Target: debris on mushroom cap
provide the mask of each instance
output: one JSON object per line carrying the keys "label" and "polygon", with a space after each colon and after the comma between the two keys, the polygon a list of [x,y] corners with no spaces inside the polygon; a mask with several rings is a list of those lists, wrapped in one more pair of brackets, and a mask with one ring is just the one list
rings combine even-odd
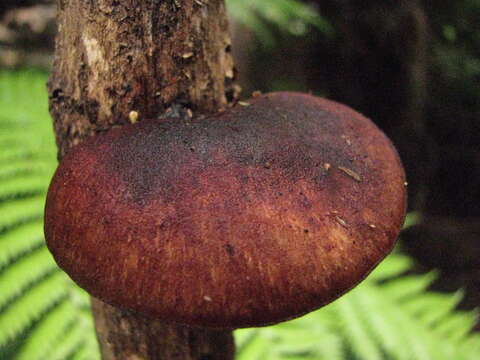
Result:
{"label": "debris on mushroom cap", "polygon": [[250,106],[237,106],[231,110],[200,120],[145,120],[95,137],[72,149],[62,161],[51,183],[46,204],[45,229],[47,243],[57,262],[77,283],[93,295],[112,305],[145,313],[163,320],[213,328],[232,328],[267,325],[302,315],[335,299],[360,282],[392,248],[404,219],[406,202],[405,176],[397,153],[388,139],[372,122],[348,107],[310,95],[283,92],[261,95],[249,100]]}

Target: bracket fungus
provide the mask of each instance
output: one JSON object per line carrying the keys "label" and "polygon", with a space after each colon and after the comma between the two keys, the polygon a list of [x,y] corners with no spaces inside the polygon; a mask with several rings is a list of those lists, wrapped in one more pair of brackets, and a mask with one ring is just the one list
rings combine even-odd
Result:
{"label": "bracket fungus", "polygon": [[91,138],[70,150],[57,169],[49,189],[45,218],[45,232],[48,246],[57,262],[78,284],[94,296],[114,306],[146,314],[157,319],[189,325],[223,329],[268,325],[303,315],[332,301],[359,283],[392,249],[404,219],[406,203],[405,175],[397,153],[387,137],[369,120],[346,106],[310,95],[288,92],[281,92],[258,96],[248,101],[249,106],[239,105],[227,111],[199,120],[146,120],[125,126]]}

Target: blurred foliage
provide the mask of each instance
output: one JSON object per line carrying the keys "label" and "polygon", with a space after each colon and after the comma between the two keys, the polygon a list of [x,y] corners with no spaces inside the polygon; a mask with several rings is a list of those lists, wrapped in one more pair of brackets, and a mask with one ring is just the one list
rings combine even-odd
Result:
{"label": "blurred foliage", "polygon": [[[254,31],[264,45],[271,47],[276,44],[275,30],[279,30],[295,36],[304,36],[311,27],[316,28],[326,35],[330,35],[334,32],[330,23],[325,18],[320,15],[314,7],[301,0],[225,0],[230,14],[235,20]],[[275,29],[271,27],[274,25]]]}
{"label": "blurred foliage", "polygon": [[[47,98],[44,86],[46,79],[44,74],[32,72],[17,73],[0,73],[0,359],[75,359],[96,360],[99,356],[87,294],[72,283],[66,275],[57,268],[44,243],[42,221],[43,209],[48,182],[56,165],[54,140],[47,110]],[[266,328],[240,330],[235,333],[238,349],[238,360],[277,359],[373,360],[377,359],[470,360],[476,359],[480,350],[480,336],[470,334],[477,314],[455,310],[462,297],[461,293],[447,295],[426,291],[435,274],[407,275],[413,263],[408,257],[396,252],[376,269],[363,284],[332,304],[303,318]],[[418,214],[412,214],[408,219],[409,226],[418,220]]]}
{"label": "blurred foliage", "polygon": [[413,265],[408,257],[395,253],[389,257],[359,286],[338,300],[324,308],[299,319],[268,328],[240,330],[236,332],[239,360],[270,359],[380,360],[385,359],[401,359],[448,360],[477,359],[480,348],[480,337],[468,335],[475,322],[476,314],[457,312],[454,309],[462,297],[461,293],[450,295],[428,292],[427,288],[435,278],[434,272],[421,275],[404,275]]}
{"label": "blurred foliage", "polygon": [[438,1],[426,5],[431,6],[427,10],[430,15],[430,21],[435,41],[433,45],[434,57],[434,73],[441,73],[443,78],[451,84],[458,84],[458,87],[462,87],[457,94],[465,94],[469,96],[470,104],[480,107],[478,100],[480,87],[480,29],[479,25],[480,13],[480,0],[464,0],[460,1],[439,3]]}
{"label": "blurred foliage", "polygon": [[431,33],[430,50],[430,61],[428,91],[426,110],[428,131],[436,143],[436,165],[439,169],[430,186],[431,195],[426,204],[431,213],[447,216],[467,217],[480,216],[480,188],[477,181],[480,176],[480,160],[479,156],[480,132],[480,4],[480,0],[467,0],[444,2],[438,1],[424,2],[429,19]]}

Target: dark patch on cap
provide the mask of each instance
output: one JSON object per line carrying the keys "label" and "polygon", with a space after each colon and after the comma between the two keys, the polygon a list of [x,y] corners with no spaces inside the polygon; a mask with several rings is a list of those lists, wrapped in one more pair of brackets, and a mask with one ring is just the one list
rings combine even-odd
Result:
{"label": "dark patch on cap", "polygon": [[[120,175],[128,188],[131,199],[140,204],[145,204],[153,198],[160,196],[167,201],[180,195],[173,193],[172,185],[186,176],[191,177],[212,166],[222,167],[237,164],[245,168],[264,169],[279,169],[283,176],[291,182],[296,182],[302,179],[313,179],[321,189],[325,186],[326,173],[318,164],[327,162],[351,167],[352,158],[356,160],[356,167],[363,167],[358,147],[345,147],[341,134],[351,133],[348,123],[334,113],[323,110],[313,97],[293,94],[275,94],[254,98],[248,107],[238,106],[232,110],[202,121],[186,122],[178,119],[162,121],[147,120],[135,125],[126,126],[118,136],[108,139],[110,148],[109,155],[105,162],[112,177]],[[256,176],[250,172],[237,174],[240,179]],[[279,178],[273,175],[265,186],[273,185]]]}

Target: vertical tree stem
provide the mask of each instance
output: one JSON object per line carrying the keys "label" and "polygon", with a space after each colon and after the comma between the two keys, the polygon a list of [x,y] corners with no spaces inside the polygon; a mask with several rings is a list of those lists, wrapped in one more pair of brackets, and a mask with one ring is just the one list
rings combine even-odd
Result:
{"label": "vertical tree stem", "polygon": [[[182,117],[220,111],[234,101],[237,95],[224,0],[57,0],[59,33],[57,37],[54,67],[49,83],[50,103],[60,158],[73,146],[87,137],[116,126],[147,118]],[[188,328],[176,325],[169,325],[112,307],[94,298],[92,304],[103,359],[198,359],[232,359],[234,352],[232,333]]]}

